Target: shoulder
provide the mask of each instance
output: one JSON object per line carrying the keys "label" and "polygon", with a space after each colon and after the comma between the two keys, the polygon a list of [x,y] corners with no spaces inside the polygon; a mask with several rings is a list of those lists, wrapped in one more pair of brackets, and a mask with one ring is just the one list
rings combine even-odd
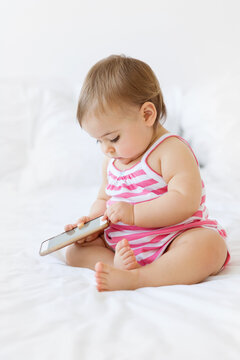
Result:
{"label": "shoulder", "polygon": [[187,142],[187,141],[180,137],[176,135],[171,135],[168,137],[160,143],[156,150],[158,151],[158,153],[162,158],[168,156],[173,156],[173,155],[177,158],[183,156],[189,156],[194,159],[195,162],[197,162],[196,158],[190,146]]}
{"label": "shoulder", "polygon": [[171,159],[172,157],[177,160],[176,161],[182,158],[186,157],[192,159],[196,164],[198,163],[194,153],[187,141],[180,137],[176,135],[170,135],[170,136],[160,143],[158,149],[157,147],[158,154],[161,158],[162,160],[170,157]]}
{"label": "shoulder", "polygon": [[150,154],[147,159],[147,162],[150,167],[162,176],[166,175],[166,169],[171,168],[177,169],[192,166],[198,168],[198,164],[194,154],[189,145],[185,141],[185,140],[180,138],[176,135],[170,135],[160,143]]}
{"label": "shoulder", "polygon": [[199,168],[197,160],[193,152],[190,147],[185,141],[186,140],[176,137],[171,137],[167,139],[164,145],[164,141],[160,150],[161,154],[161,169],[162,175],[165,181],[168,182],[175,176],[181,174],[190,178],[195,178],[195,180],[199,179]]}

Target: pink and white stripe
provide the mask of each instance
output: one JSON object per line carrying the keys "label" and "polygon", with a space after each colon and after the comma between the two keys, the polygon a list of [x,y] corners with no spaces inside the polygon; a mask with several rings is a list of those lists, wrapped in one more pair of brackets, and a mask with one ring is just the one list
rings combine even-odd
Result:
{"label": "pink and white stripe", "polygon": [[[114,249],[117,243],[124,238],[127,239],[134,253],[139,264],[144,265],[149,264],[163,254],[168,245],[180,234],[185,230],[197,227],[204,227],[214,229],[218,231],[222,237],[226,238],[226,232],[216,221],[208,218],[208,212],[205,204],[206,198],[205,187],[202,180],[202,196],[200,206],[197,212],[186,220],[173,226],[158,228],[147,228],[132,226],[119,222],[116,224],[111,224],[104,232],[107,243]],[[134,204],[155,199],[168,191],[168,187],[163,178],[152,169],[150,167],[147,162],[147,159],[154,149],[166,139],[173,136],[178,138],[186,144],[192,150],[189,144],[179,136],[168,133],[159,138],[148,150],[139,162],[130,168],[124,171],[120,171],[114,164],[114,159],[111,160],[107,169],[108,183],[106,187],[106,193],[112,198],[108,201],[107,206],[118,201],[125,201]]]}

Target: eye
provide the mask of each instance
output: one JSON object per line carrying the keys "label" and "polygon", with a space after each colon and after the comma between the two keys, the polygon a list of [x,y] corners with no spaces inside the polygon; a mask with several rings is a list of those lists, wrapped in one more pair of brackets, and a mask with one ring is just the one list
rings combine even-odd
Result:
{"label": "eye", "polygon": [[114,143],[118,141],[120,137],[119,134],[117,137],[111,140],[110,141]]}

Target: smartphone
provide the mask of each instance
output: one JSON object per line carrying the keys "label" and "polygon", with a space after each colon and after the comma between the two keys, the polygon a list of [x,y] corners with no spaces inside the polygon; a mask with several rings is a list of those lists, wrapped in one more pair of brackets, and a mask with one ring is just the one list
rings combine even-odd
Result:
{"label": "smartphone", "polygon": [[94,233],[105,229],[108,225],[108,220],[102,220],[102,215],[85,223],[83,227],[79,229],[78,227],[55,236],[48,239],[42,242],[40,248],[39,254],[42,256],[49,254],[60,249],[69,245]]}

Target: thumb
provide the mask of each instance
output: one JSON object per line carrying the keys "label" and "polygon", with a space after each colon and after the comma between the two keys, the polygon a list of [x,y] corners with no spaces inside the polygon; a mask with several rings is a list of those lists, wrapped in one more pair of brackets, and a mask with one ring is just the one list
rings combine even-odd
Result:
{"label": "thumb", "polygon": [[102,218],[102,222],[103,221],[108,219],[107,213],[107,210],[106,210]]}

